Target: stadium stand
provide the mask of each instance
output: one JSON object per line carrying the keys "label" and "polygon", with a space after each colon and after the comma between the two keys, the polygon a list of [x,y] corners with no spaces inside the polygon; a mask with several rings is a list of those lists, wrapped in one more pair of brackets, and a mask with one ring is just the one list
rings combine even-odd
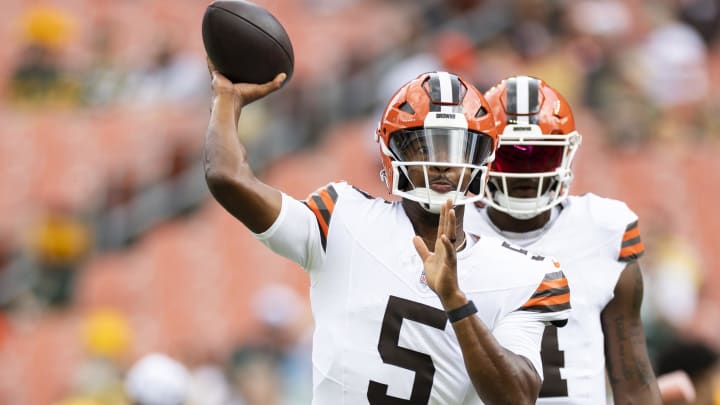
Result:
{"label": "stadium stand", "polygon": [[[90,98],[64,102],[18,102],[9,96],[10,81],[31,35],[27,33],[28,1],[10,0],[0,15],[0,36],[8,46],[0,47],[0,158],[1,162],[0,233],[25,253],[28,228],[49,203],[64,203],[91,221],[108,215],[106,200],[110,179],[119,173],[133,173],[135,185],[128,198],[136,202],[139,195],[156,196],[167,175],[174,147],[186,145],[199,163],[202,137],[207,121],[207,89],[198,89],[189,100],[140,100],[133,87],[163,42],[182,44],[181,51],[203,61],[199,21],[206,3],[194,1],[152,0],[137,2],[66,0],[53,2],[50,11],[63,14],[73,29],[56,60],[64,73],[87,86],[98,85],[83,73],[98,60],[97,47],[107,50],[117,87],[104,98]],[[159,350],[187,362],[193,353],[210,348],[226,356],[257,329],[250,298],[265,285],[282,282],[307,299],[307,278],[296,266],[265,249],[210,198],[203,188],[190,190],[188,203],[195,211],[179,216],[163,203],[140,204],[135,222],[130,221],[126,244],[104,246],[98,232],[94,252],[78,272],[72,305],[60,310],[43,307],[26,296],[2,308],[8,327],[0,327],[0,404],[55,404],[72,394],[74,375],[88,357],[80,332],[89,314],[108,307],[126,316],[133,338],[132,346],[115,361],[123,371],[144,354]],[[377,174],[380,168],[372,138],[376,92],[368,91],[394,62],[407,56],[408,43],[421,49],[435,33],[449,27],[463,29],[471,19],[489,15],[498,17],[472,32],[478,63],[490,83],[524,66],[533,74],[564,72],[553,57],[518,55],[508,38],[499,38],[514,11],[502,1],[474,2],[466,14],[438,13],[438,2],[360,0],[339,2],[271,0],[262,2],[285,24],[296,51],[296,71],[291,83],[270,100],[277,110],[263,103],[246,112],[258,116],[257,138],[272,138],[292,127],[300,142],[280,138],[275,144],[298,144],[299,149],[259,151],[263,144],[249,145],[268,160],[257,163],[265,180],[299,199],[331,180],[346,179],[374,195],[387,196]],[[720,200],[717,119],[704,126],[704,132],[654,140],[652,127],[644,140],[618,146],[605,118],[582,105],[577,114],[585,139],[577,160],[574,194],[590,191],[627,201],[639,214],[644,232],[666,227],[698,250],[703,268],[698,308],[679,332],[691,330],[718,345],[720,322],[713,309],[720,300],[720,265],[714,250],[720,245],[720,218],[715,212]],[[710,43],[706,64],[712,87],[704,102],[709,106],[720,94],[720,51]],[[587,36],[584,43],[569,43],[571,28],[545,33],[564,54],[590,44],[602,48]],[[585,71],[576,65],[564,85],[580,106]],[[541,18],[538,26],[551,26]]]}

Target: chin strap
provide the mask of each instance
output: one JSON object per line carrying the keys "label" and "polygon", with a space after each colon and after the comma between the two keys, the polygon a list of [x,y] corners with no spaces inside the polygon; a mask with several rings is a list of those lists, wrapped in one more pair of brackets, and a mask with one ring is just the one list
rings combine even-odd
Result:
{"label": "chin strap", "polygon": [[406,193],[412,196],[427,202],[418,202],[422,208],[431,213],[435,214],[439,214],[442,206],[448,199],[452,200],[454,206],[458,200],[462,198],[463,194],[456,191],[452,191],[445,193],[439,193],[429,188],[415,188],[406,192]]}
{"label": "chin strap", "polygon": [[537,198],[517,198],[508,196],[499,190],[496,190],[493,197],[498,205],[506,209],[505,212],[514,218],[522,220],[530,219],[538,215],[551,207],[547,206],[553,197],[552,192],[548,192]]}

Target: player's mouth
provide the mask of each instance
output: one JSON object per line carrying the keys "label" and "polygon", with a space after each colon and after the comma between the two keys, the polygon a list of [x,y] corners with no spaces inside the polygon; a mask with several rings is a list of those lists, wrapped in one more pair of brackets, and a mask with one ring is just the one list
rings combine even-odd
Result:
{"label": "player's mouth", "polygon": [[447,192],[455,191],[457,187],[448,180],[446,179],[435,179],[430,182],[430,189],[436,192],[441,193],[449,193]]}
{"label": "player's mouth", "polygon": [[508,186],[510,196],[518,198],[533,198],[537,197],[538,191],[538,186],[537,181],[524,181],[520,180]]}

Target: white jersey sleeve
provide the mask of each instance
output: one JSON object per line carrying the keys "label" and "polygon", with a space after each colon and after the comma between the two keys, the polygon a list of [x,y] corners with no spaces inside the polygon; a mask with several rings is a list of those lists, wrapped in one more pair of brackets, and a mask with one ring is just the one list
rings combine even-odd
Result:
{"label": "white jersey sleeve", "polygon": [[522,306],[501,319],[493,333],[499,342],[503,342],[503,346],[516,354],[524,356],[531,362],[541,379],[543,378],[543,371],[540,351],[543,334],[546,325],[551,324],[558,327],[566,326],[571,311],[570,292],[568,281],[556,260],[535,255],[532,260],[550,261],[555,268],[545,275],[533,293]]}
{"label": "white jersey sleeve", "polygon": [[612,259],[622,262],[630,262],[636,260],[644,254],[644,247],[640,238],[640,233],[638,225],[638,216],[624,202],[600,197],[591,193],[571,198],[569,202],[574,210],[573,214],[577,217],[576,222],[587,228],[592,229],[593,233],[603,237],[597,239],[595,243],[607,244],[609,253]]}
{"label": "white jersey sleeve", "polygon": [[282,206],[277,219],[267,230],[254,236],[276,253],[297,263],[306,270],[310,271],[323,266],[326,256],[325,252],[332,215],[339,196],[338,191],[342,191],[348,186],[344,183],[332,183],[311,193],[305,201],[299,201],[283,193],[282,198]]}
{"label": "white jersey sleeve", "polygon": [[[640,236],[638,217],[624,202],[605,198],[590,193],[580,197],[574,198],[570,201],[575,207],[574,216],[579,217],[577,221],[583,221],[587,229],[592,231],[592,234],[602,235],[602,239],[590,239],[574,246],[576,252],[589,252],[578,256],[577,260],[569,254],[563,255],[563,262],[565,256],[572,257],[574,261],[587,268],[600,269],[594,271],[586,277],[596,288],[593,295],[599,296],[603,308],[614,296],[614,290],[622,272],[629,263],[639,259],[644,253],[644,246]],[[595,245],[599,246],[595,249],[588,248]],[[559,245],[558,240],[553,243]]]}
{"label": "white jersey sleeve", "polygon": [[543,322],[550,323],[556,326],[562,326],[566,323],[571,309],[570,292],[568,281],[561,268],[560,262],[553,257],[540,255],[509,243],[502,240],[501,247],[524,255],[531,263],[536,264],[542,278],[531,295],[517,310],[525,313],[532,314],[532,317]]}
{"label": "white jersey sleeve", "polygon": [[493,331],[493,335],[504,348],[516,354],[527,358],[531,363],[540,377],[543,378],[543,372],[540,351],[542,337],[545,326],[543,322],[538,322],[537,318],[534,314],[524,311],[514,311],[500,320]]}
{"label": "white jersey sleeve", "polygon": [[552,260],[557,263],[558,269],[550,273],[546,273],[542,281],[537,287],[533,294],[518,310],[522,312],[533,314],[535,318],[547,323],[551,323],[556,326],[561,327],[566,324],[571,309],[570,292],[568,281],[563,272],[559,268],[559,262]]}

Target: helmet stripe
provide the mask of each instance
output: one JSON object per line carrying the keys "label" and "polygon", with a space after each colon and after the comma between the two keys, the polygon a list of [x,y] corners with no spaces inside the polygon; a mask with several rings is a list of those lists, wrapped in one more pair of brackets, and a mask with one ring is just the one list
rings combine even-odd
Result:
{"label": "helmet stripe", "polygon": [[431,74],[428,83],[430,94],[430,106],[429,111],[433,112],[440,111],[440,105],[438,101],[442,99],[441,84],[438,74]]}
{"label": "helmet stripe", "polygon": [[539,80],[533,78],[529,78],[528,87],[528,99],[529,103],[528,107],[528,111],[530,115],[529,118],[531,124],[539,124]]}
{"label": "helmet stripe", "polygon": [[507,79],[506,90],[507,88],[507,104],[506,108],[507,112],[506,116],[507,118],[507,124],[516,124],[517,104],[517,81],[515,77],[511,78]]}
{"label": "helmet stripe", "polygon": [[453,80],[451,81],[452,87],[452,96],[453,104],[457,104],[461,103],[462,99],[461,100],[462,94],[462,84],[459,79],[455,76],[454,75],[452,76]]}
{"label": "helmet stripe", "polygon": [[430,79],[428,83],[431,99],[430,111],[452,112],[452,106],[460,103],[461,88],[461,84],[457,76],[441,71],[431,75]]}
{"label": "helmet stripe", "polygon": [[506,80],[507,102],[507,124],[537,124],[539,119],[538,115],[539,105],[539,80],[528,76],[516,76]]}
{"label": "helmet stripe", "polygon": [[453,101],[452,94],[452,83],[450,75],[446,72],[438,72],[438,76],[440,84],[440,96],[441,94],[440,103],[449,103]]}
{"label": "helmet stripe", "polygon": [[447,105],[449,103],[456,104],[457,98],[454,97],[455,94],[453,86],[457,80],[455,77],[451,77],[450,73],[444,72],[438,72],[440,86],[441,100],[440,98],[442,112],[452,112],[452,107]]}
{"label": "helmet stripe", "polygon": [[530,79],[526,76],[518,76],[516,80],[516,93],[517,101],[516,105],[517,111],[516,110],[517,116],[516,120],[518,124],[529,124],[529,118],[527,114],[529,113],[529,83]]}

